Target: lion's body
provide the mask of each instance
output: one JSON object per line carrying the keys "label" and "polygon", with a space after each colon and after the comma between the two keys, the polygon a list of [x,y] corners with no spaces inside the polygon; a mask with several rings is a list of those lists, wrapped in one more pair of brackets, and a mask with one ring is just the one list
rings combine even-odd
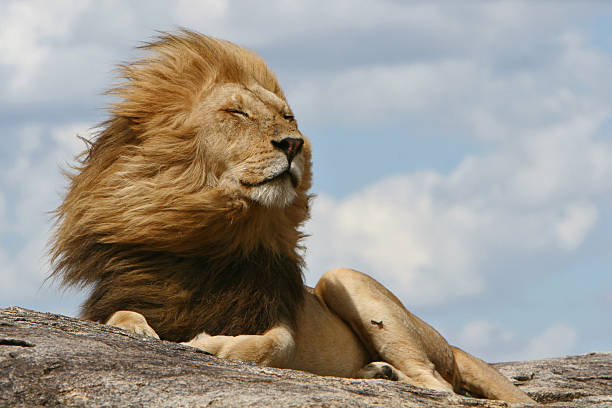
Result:
{"label": "lion's body", "polygon": [[146,47],[152,55],[122,68],[126,83],[110,92],[120,97],[85,156],[58,211],[58,225],[51,249],[55,272],[65,284],[92,286],[91,294],[83,306],[82,316],[142,333],[203,348],[219,356],[337,376],[389,378],[449,391],[465,388],[490,397],[527,402],[531,400],[488,366],[458,349],[451,348],[435,330],[412,314],[388,291],[367,275],[342,268],[326,273],[313,291],[303,285],[299,226],[308,218],[311,180],[311,153],[309,141],[301,134],[275,77],[257,55],[230,43],[184,31],[178,35],[168,35]]}

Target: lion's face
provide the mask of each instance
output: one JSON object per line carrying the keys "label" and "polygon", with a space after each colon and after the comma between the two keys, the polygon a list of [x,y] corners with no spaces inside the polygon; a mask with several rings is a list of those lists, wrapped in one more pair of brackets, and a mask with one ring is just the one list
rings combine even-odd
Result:
{"label": "lion's face", "polygon": [[214,85],[201,104],[195,109],[196,121],[202,124],[199,136],[202,141],[210,170],[214,172],[214,179],[222,186],[266,207],[274,208],[285,207],[291,204],[300,190],[305,192],[310,186],[310,143],[299,131],[291,110],[285,100],[255,83],[248,86],[232,83]]}
{"label": "lion's face", "polygon": [[123,67],[124,84],[110,91],[120,99],[111,108],[112,117],[101,125],[101,130],[84,156],[79,172],[72,177],[70,189],[57,214],[61,224],[57,234],[54,257],[67,256],[60,268],[74,267],[75,271],[83,271],[82,261],[93,249],[85,245],[138,246],[150,250],[211,257],[234,256],[262,249],[297,259],[296,247],[303,234],[297,229],[308,218],[311,180],[311,149],[309,141],[301,134],[274,75],[256,54],[227,42],[183,31],[179,36],[167,35],[149,46],[151,56]]}

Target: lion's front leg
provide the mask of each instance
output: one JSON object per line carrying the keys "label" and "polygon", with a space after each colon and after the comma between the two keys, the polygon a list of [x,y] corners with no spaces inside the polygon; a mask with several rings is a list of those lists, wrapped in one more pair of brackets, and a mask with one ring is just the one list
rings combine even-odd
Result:
{"label": "lion's front leg", "polygon": [[137,334],[142,334],[159,339],[158,335],[152,327],[148,325],[146,319],[142,314],[135,312],[122,310],[114,313],[104,324],[115,326]]}
{"label": "lion's front leg", "polygon": [[295,343],[294,334],[292,330],[286,326],[280,325],[270,329],[261,335],[250,335],[228,336],[220,335],[212,336],[202,332],[190,341],[183,344],[202,349],[213,354],[218,357],[234,360],[239,360],[251,362],[262,365],[281,368],[286,368],[290,367],[295,355]]}

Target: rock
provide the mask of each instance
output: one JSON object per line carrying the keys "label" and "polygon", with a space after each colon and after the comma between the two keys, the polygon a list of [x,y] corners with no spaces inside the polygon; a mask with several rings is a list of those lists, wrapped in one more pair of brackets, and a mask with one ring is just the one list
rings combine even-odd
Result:
{"label": "rock", "polygon": [[[384,380],[363,380],[323,377],[297,371],[276,369],[219,359],[204,352],[185,346],[129,333],[117,328],[68,317],[12,307],[0,310],[0,407],[51,406],[143,406],[203,406],[320,407],[343,406],[366,407],[508,407],[507,403],[466,397]],[[494,364],[498,369],[539,402],[557,407],[612,407],[612,353],[592,353],[588,355],[523,362]]]}

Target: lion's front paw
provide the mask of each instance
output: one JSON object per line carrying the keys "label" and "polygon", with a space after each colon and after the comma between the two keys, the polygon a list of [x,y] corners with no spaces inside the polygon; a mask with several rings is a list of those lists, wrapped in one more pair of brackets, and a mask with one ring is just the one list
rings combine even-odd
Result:
{"label": "lion's front paw", "polygon": [[363,367],[358,373],[358,378],[373,379],[385,379],[394,381],[398,381],[403,374],[398,370],[389,364],[385,362],[372,362]]}
{"label": "lion's front paw", "polygon": [[145,317],[139,313],[131,311],[117,311],[107,320],[106,324],[115,326],[137,334],[142,334],[159,339],[159,337],[153,328],[150,327],[147,322]]}
{"label": "lion's front paw", "polygon": [[188,342],[181,342],[181,344],[186,345],[204,350],[206,346],[207,342],[212,336],[211,336],[205,332],[201,332]]}

